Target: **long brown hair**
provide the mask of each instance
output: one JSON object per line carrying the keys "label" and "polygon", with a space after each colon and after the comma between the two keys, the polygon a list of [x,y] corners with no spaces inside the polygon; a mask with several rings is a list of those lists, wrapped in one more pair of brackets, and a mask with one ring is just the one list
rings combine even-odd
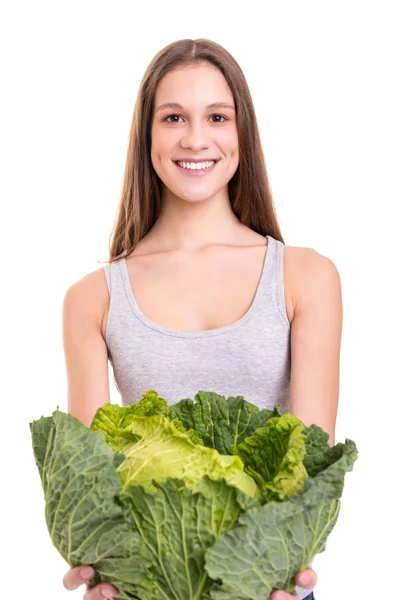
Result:
{"label": "long brown hair", "polygon": [[110,237],[109,250],[109,260],[104,262],[114,262],[124,250],[127,256],[132,253],[138,243],[149,231],[155,223],[160,213],[161,205],[161,182],[152,165],[151,158],[151,130],[156,89],[162,78],[173,69],[207,61],[218,68],[224,76],[229,86],[235,102],[239,147],[239,166],[228,184],[228,192],[233,212],[242,223],[263,236],[270,235],[284,243],[277,218],[271,191],[252,98],[244,75],[239,65],[230,53],[217,43],[207,39],[183,39],[170,44],[158,52],[148,66],[141,81],[132,119],[122,190],[114,226]]}

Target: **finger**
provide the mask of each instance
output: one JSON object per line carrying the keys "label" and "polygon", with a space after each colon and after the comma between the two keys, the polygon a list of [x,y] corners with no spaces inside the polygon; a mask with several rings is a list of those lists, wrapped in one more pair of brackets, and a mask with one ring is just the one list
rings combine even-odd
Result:
{"label": "finger", "polygon": [[64,587],[68,590],[72,590],[76,589],[81,585],[89,581],[95,574],[93,567],[87,566],[81,566],[69,569],[66,573],[63,578],[63,583]]}
{"label": "finger", "polygon": [[320,553],[324,552],[326,549],[326,543],[320,551]]}
{"label": "finger", "polygon": [[87,590],[84,595],[83,600],[99,600],[112,599],[117,597],[118,591],[114,587],[109,584],[100,584]]}
{"label": "finger", "polygon": [[310,567],[298,573],[295,578],[296,585],[308,589],[312,590],[315,586],[317,582],[317,575],[315,571]]}
{"label": "finger", "polygon": [[[95,570],[89,566],[80,566],[68,570],[63,579],[64,587],[68,590],[72,590],[76,589],[81,585],[89,582],[95,575]],[[100,584],[90,589],[87,589],[84,596],[84,600],[103,600],[106,598],[115,598],[118,594],[118,590],[113,586],[109,584]]]}
{"label": "finger", "polygon": [[275,592],[270,596],[270,600],[300,600],[299,596],[298,596],[294,590],[292,593],[289,593],[285,592],[281,590]]}

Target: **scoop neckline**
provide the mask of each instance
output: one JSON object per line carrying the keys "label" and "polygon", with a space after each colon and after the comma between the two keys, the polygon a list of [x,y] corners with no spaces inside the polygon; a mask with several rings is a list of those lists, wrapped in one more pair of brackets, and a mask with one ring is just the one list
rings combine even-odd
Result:
{"label": "scoop neckline", "polygon": [[257,305],[261,292],[261,290],[271,258],[272,236],[266,235],[268,241],[264,258],[262,270],[255,294],[252,303],[246,313],[238,320],[228,325],[222,327],[206,330],[188,331],[171,329],[155,323],[144,315],[139,306],[134,295],[130,280],[125,255],[117,262],[120,266],[120,271],[127,298],[134,314],[141,322],[150,328],[162,334],[176,337],[189,338],[209,337],[224,334],[231,331],[244,324],[249,318]]}

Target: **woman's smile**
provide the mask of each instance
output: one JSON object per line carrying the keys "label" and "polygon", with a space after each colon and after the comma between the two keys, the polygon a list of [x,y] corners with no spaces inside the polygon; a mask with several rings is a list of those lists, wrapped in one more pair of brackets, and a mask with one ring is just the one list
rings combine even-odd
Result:
{"label": "woman's smile", "polygon": [[[205,166],[205,168],[200,168],[196,165],[195,167],[190,166],[196,163],[180,163],[186,165],[185,167],[179,164],[175,160],[174,163],[180,171],[182,175],[188,175],[186,176],[196,177],[203,176],[210,173],[214,171],[215,168],[219,162],[219,160],[209,166]],[[201,163],[202,165],[206,165],[211,163]]]}

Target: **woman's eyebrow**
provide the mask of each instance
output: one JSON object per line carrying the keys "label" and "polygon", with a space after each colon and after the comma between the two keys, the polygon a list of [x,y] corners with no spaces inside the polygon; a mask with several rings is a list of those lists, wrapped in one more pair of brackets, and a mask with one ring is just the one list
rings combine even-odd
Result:
{"label": "woman's eyebrow", "polygon": [[[206,110],[215,109],[230,109],[235,110],[234,106],[230,104],[223,102],[215,102],[206,106]],[[185,108],[181,104],[174,102],[168,102],[162,104],[157,108],[155,112],[168,108],[169,109],[177,109],[181,110]]]}

